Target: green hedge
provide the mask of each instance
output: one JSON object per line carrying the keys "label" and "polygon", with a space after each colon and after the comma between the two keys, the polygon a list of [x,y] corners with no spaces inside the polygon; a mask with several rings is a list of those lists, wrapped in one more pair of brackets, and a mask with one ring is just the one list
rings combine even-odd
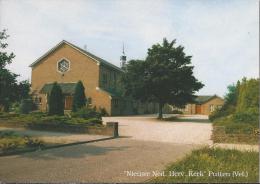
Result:
{"label": "green hedge", "polygon": [[94,118],[96,117],[86,118],[76,117],[60,116],[56,115],[52,116],[48,116],[47,114],[39,112],[35,113],[23,114],[17,114],[1,113],[0,115],[0,119],[6,120],[4,121],[7,122],[12,122],[24,124],[46,124],[61,125],[65,124],[67,125],[71,124],[69,125],[81,124],[94,126],[92,125],[102,125],[102,121],[101,118]]}

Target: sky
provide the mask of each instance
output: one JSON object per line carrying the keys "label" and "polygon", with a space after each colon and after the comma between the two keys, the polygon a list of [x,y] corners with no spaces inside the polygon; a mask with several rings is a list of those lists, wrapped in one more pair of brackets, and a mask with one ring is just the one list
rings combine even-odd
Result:
{"label": "sky", "polygon": [[170,40],[176,39],[176,46],[181,45],[185,47],[185,53],[192,56],[192,63],[195,77],[205,85],[197,94],[202,95],[211,95],[216,94],[222,97],[226,93],[227,86],[245,77],[250,78],[255,78],[259,76],[259,0],[133,0],[29,0],[0,0],[0,29],[8,29],[9,36],[8,41],[9,45],[7,50],[15,53],[16,57],[8,67],[11,71],[20,75],[19,80],[31,79],[31,68],[28,66],[62,40],[66,40],[82,48],[86,45],[88,51],[120,67],[120,56],[122,52],[122,46],[124,42],[127,59],[142,59],[146,57],[148,48],[157,43],[162,43],[163,38]]}

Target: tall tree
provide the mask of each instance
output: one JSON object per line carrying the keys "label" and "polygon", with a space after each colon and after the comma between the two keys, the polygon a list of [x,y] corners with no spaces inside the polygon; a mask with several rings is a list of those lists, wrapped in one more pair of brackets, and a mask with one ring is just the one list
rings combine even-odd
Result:
{"label": "tall tree", "polygon": [[237,100],[236,112],[243,112],[254,109],[255,111],[259,112],[259,79],[249,79],[243,78],[242,81],[239,86],[239,92]]}
{"label": "tall tree", "polygon": [[75,112],[79,109],[85,106],[86,105],[86,101],[85,90],[83,83],[81,81],[77,81],[79,82],[76,84],[75,92],[73,98],[73,102],[72,111]]}
{"label": "tall tree", "polygon": [[56,83],[58,82],[54,82],[51,90],[50,95],[48,99],[48,103],[49,107],[48,112],[49,115],[64,115],[64,104],[62,92],[61,87]]}
{"label": "tall tree", "polygon": [[0,81],[0,106],[4,107],[4,111],[8,111],[10,103],[16,100],[16,93],[17,81],[16,79],[18,75],[15,74],[9,71],[6,67],[6,65],[10,64],[15,56],[13,53],[8,54],[5,50],[7,48],[8,44],[5,42],[9,36],[6,34],[6,30],[3,30],[0,34]]}
{"label": "tall tree", "polygon": [[130,95],[136,99],[143,101],[153,101],[159,103],[159,109],[158,118],[162,118],[162,110],[163,106],[167,103],[175,105],[177,107],[182,107],[186,104],[193,101],[195,96],[194,93],[203,87],[203,84],[196,79],[193,74],[193,66],[191,66],[191,56],[187,56],[184,52],[184,47],[180,46],[175,46],[176,41],[174,40],[168,43],[167,39],[163,39],[163,43],[154,45],[148,49],[148,57],[144,60],[132,60],[126,65],[125,74],[122,79],[126,91],[126,95]]}

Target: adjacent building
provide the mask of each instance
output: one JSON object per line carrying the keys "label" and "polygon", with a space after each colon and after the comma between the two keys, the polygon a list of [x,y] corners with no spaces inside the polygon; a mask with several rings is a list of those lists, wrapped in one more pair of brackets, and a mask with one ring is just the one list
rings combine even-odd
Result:
{"label": "adjacent building", "polygon": [[196,100],[195,98],[195,103],[191,104],[187,104],[183,110],[182,108],[182,112],[185,114],[194,114],[209,115],[217,109],[221,108],[223,106],[224,102],[224,100],[220,97],[216,95],[211,95],[213,96],[197,96]]}

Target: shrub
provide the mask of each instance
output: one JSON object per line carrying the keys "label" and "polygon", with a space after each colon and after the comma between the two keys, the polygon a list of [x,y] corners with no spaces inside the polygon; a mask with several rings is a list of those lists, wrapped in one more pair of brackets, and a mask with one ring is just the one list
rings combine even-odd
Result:
{"label": "shrub", "polygon": [[108,116],[108,114],[105,108],[100,108],[99,110],[102,117],[104,116]]}
{"label": "shrub", "polygon": [[209,116],[209,120],[212,121],[216,120],[217,119],[222,117],[227,116],[235,112],[235,106],[232,105],[226,106],[225,105],[221,108],[216,110],[211,114]]}
{"label": "shrub", "polygon": [[87,122],[87,123],[95,125],[102,125],[102,120],[95,118],[90,118],[92,119],[88,119]]}
{"label": "shrub", "polygon": [[52,89],[50,93],[49,100],[48,98],[49,105],[49,109],[48,114],[51,115],[64,115],[64,107],[62,91],[60,87],[57,83],[56,81],[53,85]]}
{"label": "shrub", "polygon": [[68,122],[70,124],[75,124],[90,125],[102,125],[102,120],[95,118],[88,119],[78,118],[71,118],[73,119],[69,119]]}
{"label": "shrub", "polygon": [[20,106],[21,104],[17,102],[13,103],[11,107],[11,111],[15,113],[19,113],[20,111]]}
{"label": "shrub", "polygon": [[171,112],[174,114],[183,114],[183,112],[179,110],[175,109]]}
{"label": "shrub", "polygon": [[35,138],[32,138],[28,136],[24,136],[24,138],[26,142],[25,141],[26,146],[31,147],[39,147],[44,145],[43,141],[40,140]]}
{"label": "shrub", "polygon": [[76,112],[74,112],[70,115],[73,117],[83,118],[85,119],[96,118],[101,120],[101,113],[97,112],[95,107],[93,108],[88,107],[84,107],[80,109]]}
{"label": "shrub", "polygon": [[27,136],[22,136],[18,135],[11,131],[7,131],[9,132],[0,132],[0,150],[4,152],[12,150],[19,148],[32,147],[36,147],[43,146],[44,144],[44,142],[38,139]]}
{"label": "shrub", "polygon": [[86,105],[86,102],[85,89],[82,82],[80,80],[76,85],[75,94],[74,92],[73,101],[72,111],[75,112],[79,109],[80,109]]}
{"label": "shrub", "polygon": [[20,109],[20,113],[25,114],[27,114],[33,110],[33,101],[30,99],[23,99],[21,102]]}
{"label": "shrub", "polygon": [[258,108],[251,108],[246,111],[242,112],[238,112],[233,115],[233,121],[239,123],[247,123],[256,127],[259,127],[259,115]]}

